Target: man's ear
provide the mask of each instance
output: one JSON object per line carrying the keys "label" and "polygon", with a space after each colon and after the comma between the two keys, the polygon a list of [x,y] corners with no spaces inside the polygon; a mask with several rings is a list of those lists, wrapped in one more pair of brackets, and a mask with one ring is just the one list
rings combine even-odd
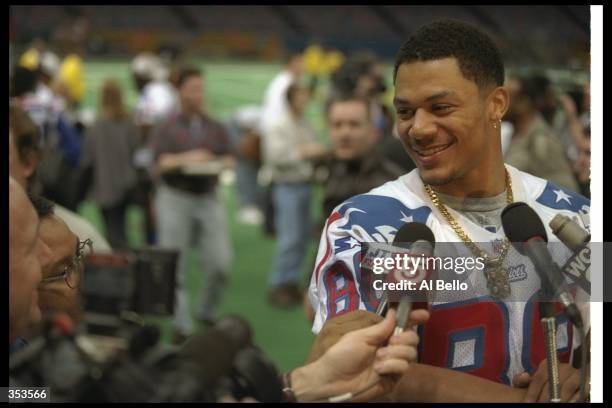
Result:
{"label": "man's ear", "polygon": [[504,116],[508,110],[510,102],[510,97],[508,89],[504,86],[499,86],[494,89],[491,93],[488,99],[488,111],[489,121],[494,122],[499,122]]}
{"label": "man's ear", "polygon": [[24,174],[25,178],[28,179],[34,174],[38,166],[40,159],[41,153],[33,150],[28,150],[23,156],[21,161]]}

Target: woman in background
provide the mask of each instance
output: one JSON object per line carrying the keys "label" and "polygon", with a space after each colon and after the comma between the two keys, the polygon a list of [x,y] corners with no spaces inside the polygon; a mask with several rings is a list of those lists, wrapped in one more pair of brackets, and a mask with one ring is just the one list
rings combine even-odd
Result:
{"label": "woman in background", "polygon": [[137,147],[139,132],[132,119],[125,111],[121,89],[118,82],[113,79],[106,79],[101,88],[101,102],[99,114],[95,122],[86,132],[82,165],[93,170],[92,199],[100,206],[106,226],[107,236],[113,249],[127,249],[127,242],[125,229],[126,211],[130,201],[131,194],[136,182],[136,175],[133,163],[133,155]]}

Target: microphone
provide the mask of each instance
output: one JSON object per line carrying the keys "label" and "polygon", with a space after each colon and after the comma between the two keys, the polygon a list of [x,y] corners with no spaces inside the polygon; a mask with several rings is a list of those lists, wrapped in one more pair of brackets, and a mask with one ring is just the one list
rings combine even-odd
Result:
{"label": "microphone", "polygon": [[587,244],[590,242],[591,235],[576,222],[569,217],[559,214],[550,221],[549,225],[555,235],[574,253],[562,268],[562,271],[567,275],[583,289],[590,294],[590,283],[587,276],[587,271],[591,264],[590,259],[591,251]]}
{"label": "microphone", "polygon": [[240,349],[240,345],[238,344],[222,330],[213,327],[202,332],[197,333],[187,339],[178,353],[179,356],[182,360],[193,364],[193,368],[198,372],[203,385],[210,387],[214,386],[220,378],[230,373],[235,357]]}
{"label": "microphone", "polygon": [[554,262],[546,246],[547,236],[543,223],[535,211],[524,202],[517,202],[509,205],[502,211],[502,224],[506,235],[513,245],[520,253],[529,257],[541,279],[542,286],[547,293],[553,294],[559,299],[572,323],[578,328],[582,328],[583,324],[581,316],[567,287],[562,273],[559,268]]}
{"label": "microphone", "polygon": [[[410,247],[410,253],[415,256],[420,255],[428,256],[432,255],[435,245],[435,238],[433,232],[425,224],[412,222],[403,225],[396,233],[393,243],[394,246],[401,246],[402,243],[413,243]],[[406,295],[402,297],[397,310],[396,323],[394,334],[402,333],[409,318],[409,315],[412,309],[412,301],[410,295]]]}
{"label": "microphone", "polygon": [[573,220],[571,218],[561,214],[558,214],[550,221],[549,225],[553,232],[566,246],[574,251],[583,247],[586,243],[590,242],[591,236],[588,232],[581,227]]}

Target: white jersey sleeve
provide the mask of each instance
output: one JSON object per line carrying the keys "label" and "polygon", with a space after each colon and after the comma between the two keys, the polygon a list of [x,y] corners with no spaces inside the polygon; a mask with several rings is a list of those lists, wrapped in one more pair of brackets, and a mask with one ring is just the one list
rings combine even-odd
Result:
{"label": "white jersey sleeve", "polygon": [[388,183],[366,194],[355,196],[336,207],[327,220],[321,239],[314,269],[309,287],[309,299],[315,312],[315,318],[312,330],[316,335],[327,319],[357,309],[374,311],[376,306],[366,295],[360,286],[361,278],[358,273],[359,269],[361,242],[392,242],[398,229],[406,222],[417,222],[426,223],[432,211],[416,197],[408,197],[409,203],[403,202],[393,197],[402,183],[399,179]]}

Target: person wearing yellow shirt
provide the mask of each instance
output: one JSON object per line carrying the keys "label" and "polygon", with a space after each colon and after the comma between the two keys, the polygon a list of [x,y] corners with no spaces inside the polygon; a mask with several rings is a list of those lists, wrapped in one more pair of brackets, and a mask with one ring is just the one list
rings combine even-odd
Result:
{"label": "person wearing yellow shirt", "polygon": [[82,99],[85,93],[85,83],[83,71],[83,66],[81,58],[75,53],[71,53],[66,56],[63,61],[60,68],[59,77],[60,81],[63,82],[67,89],[71,104],[78,105]]}

